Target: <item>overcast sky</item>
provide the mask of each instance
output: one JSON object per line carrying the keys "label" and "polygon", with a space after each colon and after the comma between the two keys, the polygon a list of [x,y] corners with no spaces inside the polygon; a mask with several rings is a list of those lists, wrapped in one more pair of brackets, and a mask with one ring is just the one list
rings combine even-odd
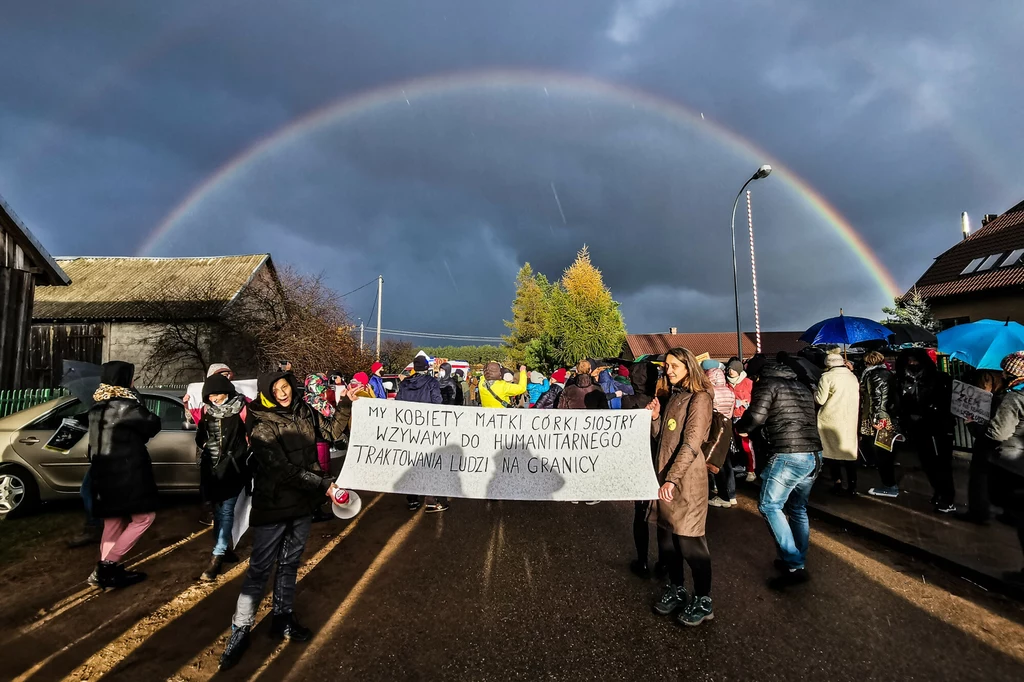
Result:
{"label": "overcast sky", "polygon": [[[205,255],[262,252],[309,272],[324,271],[339,294],[385,275],[384,328],[488,336],[503,333],[518,267],[526,260],[555,280],[585,242],[622,308],[630,332],[729,330],[733,316],[729,220],[732,201],[743,182],[767,159],[780,171],[752,185],[762,327],[799,330],[839,310],[876,317],[889,294],[883,283],[793,181],[800,177],[857,230],[901,289],[911,285],[935,256],[959,239],[959,216],[1001,212],[1024,198],[1021,178],[1024,44],[1019,36],[1024,4],[1014,0],[968,3],[946,0],[831,2],[808,0],[515,0],[422,0],[328,1],[22,2],[0,0],[0,192],[54,255]],[[752,321],[746,206],[741,202],[738,221],[743,317]],[[346,298],[352,317],[370,317],[375,293],[372,287]],[[248,152],[214,183],[210,177]],[[304,126],[288,126],[330,106]]]}

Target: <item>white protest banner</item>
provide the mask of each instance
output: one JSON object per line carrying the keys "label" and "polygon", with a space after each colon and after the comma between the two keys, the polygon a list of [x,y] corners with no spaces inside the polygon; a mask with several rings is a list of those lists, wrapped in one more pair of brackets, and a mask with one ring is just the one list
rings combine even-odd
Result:
{"label": "white protest banner", "polygon": [[650,444],[650,413],[646,410],[606,410],[602,411],[491,409],[360,399],[353,404],[352,425],[347,457],[337,485],[350,489],[382,492],[482,499],[587,501],[656,499],[659,485],[653,467]]}
{"label": "white protest banner", "polygon": [[953,384],[951,410],[953,414],[966,420],[981,424],[986,424],[991,420],[992,400],[992,394],[988,392],[960,381],[954,380]]}
{"label": "white protest banner", "polygon": [[[238,393],[252,400],[256,398],[258,393],[257,382],[256,378],[248,380],[234,380],[232,383]],[[196,408],[203,404],[202,395],[203,382],[196,382],[188,385],[186,393],[190,406]]]}

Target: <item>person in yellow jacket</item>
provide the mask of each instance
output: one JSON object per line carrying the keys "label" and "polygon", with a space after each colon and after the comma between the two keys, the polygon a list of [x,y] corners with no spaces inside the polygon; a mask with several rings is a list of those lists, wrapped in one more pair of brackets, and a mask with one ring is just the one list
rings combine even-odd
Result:
{"label": "person in yellow jacket", "polygon": [[484,375],[479,387],[479,398],[481,406],[485,408],[506,408],[511,406],[510,398],[524,394],[527,390],[527,374],[525,365],[519,368],[518,382],[514,383],[502,380],[502,368],[499,362],[489,362],[484,368]]}

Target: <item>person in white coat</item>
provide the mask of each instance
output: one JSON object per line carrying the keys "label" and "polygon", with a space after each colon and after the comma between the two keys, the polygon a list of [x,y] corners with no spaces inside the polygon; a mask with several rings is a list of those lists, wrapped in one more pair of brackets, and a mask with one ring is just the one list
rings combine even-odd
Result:
{"label": "person in white coat", "polygon": [[[819,432],[823,446],[823,458],[828,460],[831,476],[835,483],[832,490],[833,494],[856,495],[858,446],[858,430],[860,391],[858,379],[838,352],[830,352],[826,358],[826,371],[821,375],[815,394],[815,401],[820,407],[817,418]],[[842,473],[846,472],[846,488],[843,487]]]}

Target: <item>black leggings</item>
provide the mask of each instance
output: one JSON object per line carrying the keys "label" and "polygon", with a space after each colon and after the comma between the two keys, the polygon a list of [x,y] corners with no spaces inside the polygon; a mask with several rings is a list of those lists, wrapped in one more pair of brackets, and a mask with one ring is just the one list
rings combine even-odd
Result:
{"label": "black leggings", "polygon": [[690,566],[694,584],[694,594],[699,597],[710,596],[712,578],[711,559],[705,536],[691,537],[676,535],[658,526],[657,533],[660,552],[668,563],[670,582],[679,588],[685,585],[684,562]]}
{"label": "black leggings", "polygon": [[647,519],[651,501],[635,501],[634,506],[633,535],[637,557],[638,561],[646,566],[648,559],[649,539],[649,525]]}

